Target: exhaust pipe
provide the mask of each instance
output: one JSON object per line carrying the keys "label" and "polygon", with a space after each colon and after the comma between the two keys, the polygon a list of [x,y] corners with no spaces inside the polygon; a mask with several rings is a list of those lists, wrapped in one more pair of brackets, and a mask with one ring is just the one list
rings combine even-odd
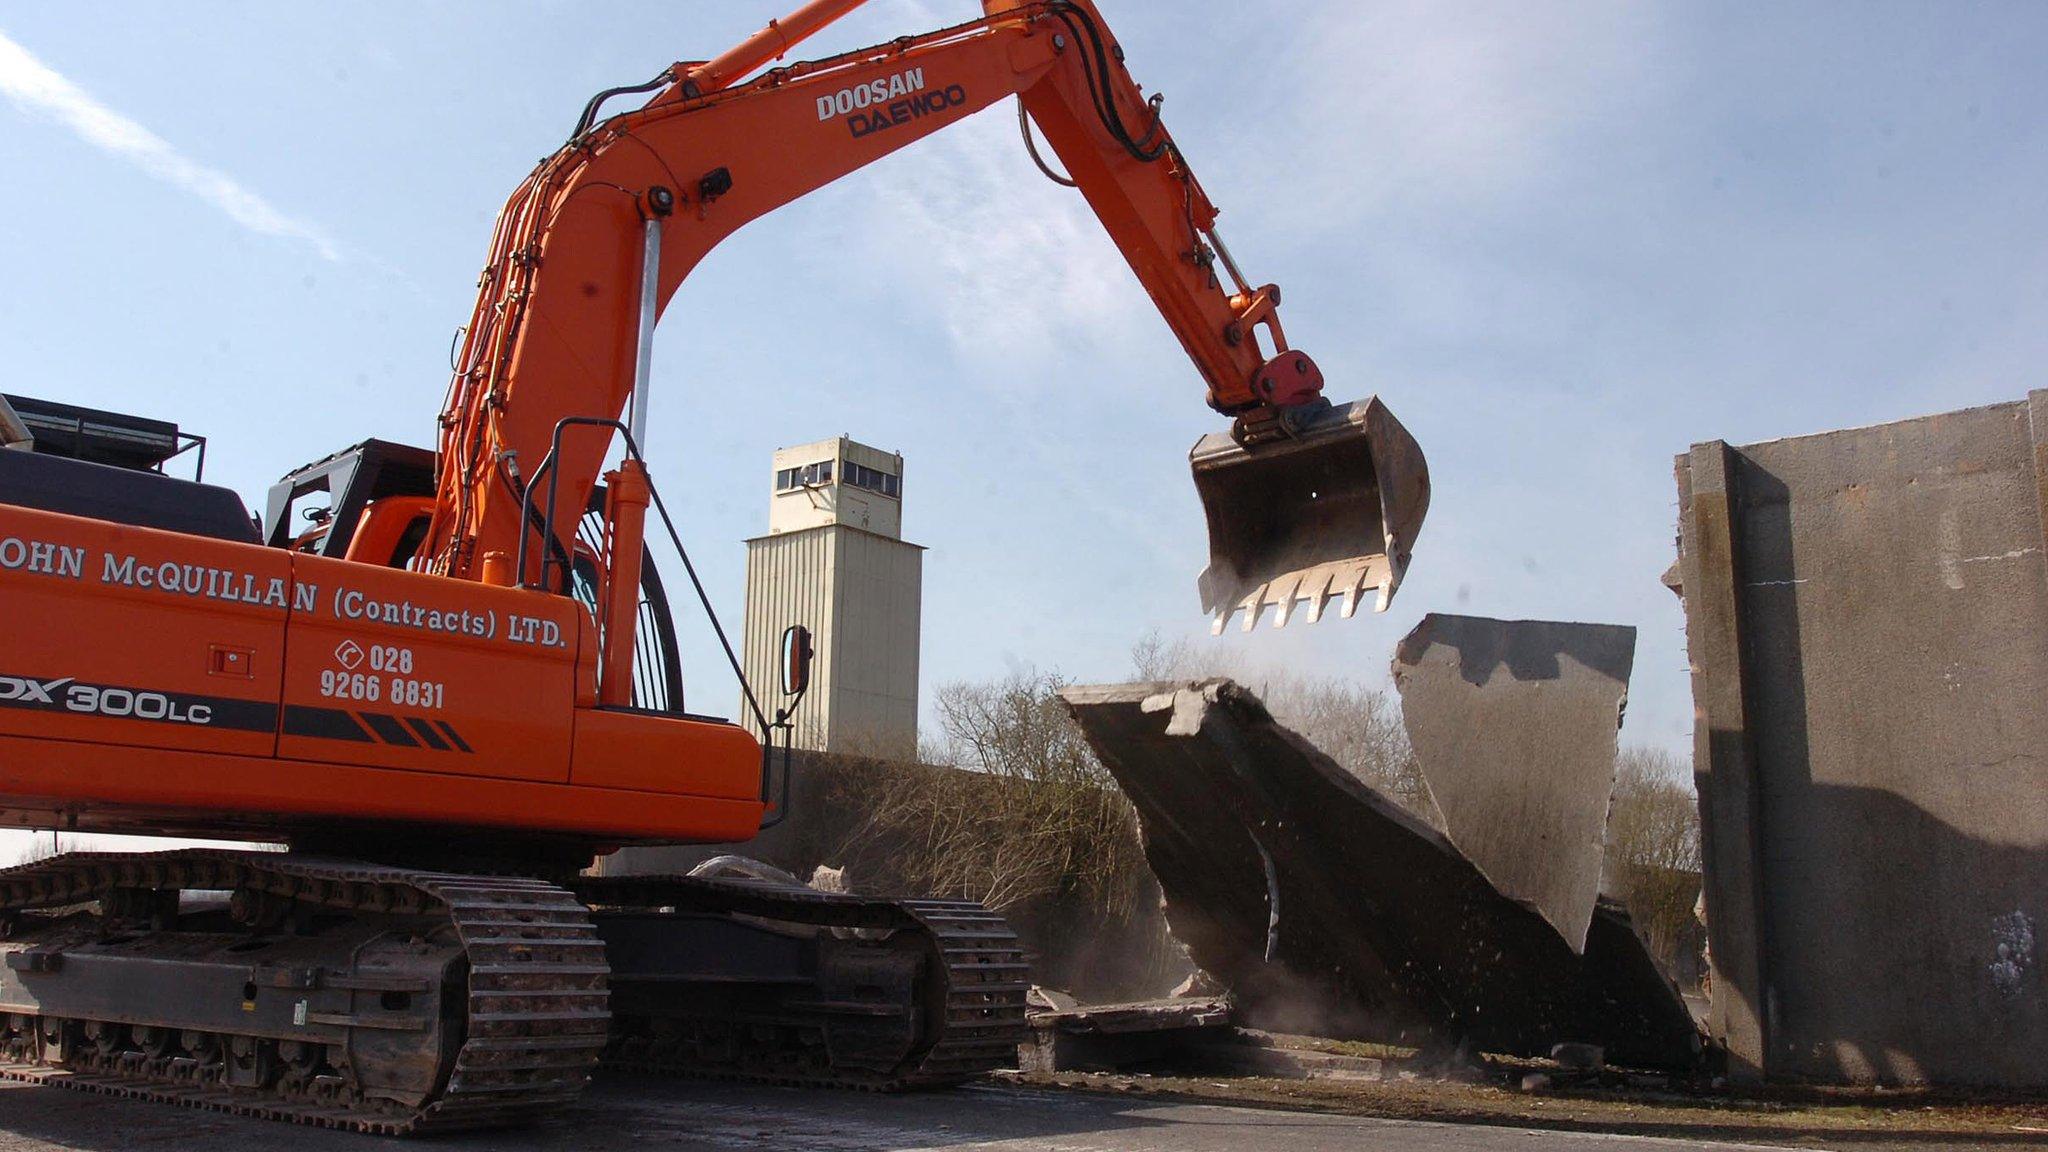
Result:
{"label": "exhaust pipe", "polygon": [[1317,621],[1332,598],[1338,601],[1341,617],[1350,618],[1369,589],[1375,596],[1375,611],[1385,611],[1402,579],[1429,502],[1430,484],[1426,462],[1416,441],[1375,396],[1291,420],[1291,435],[1244,448],[1228,434],[1208,434],[1191,449],[1190,464],[1208,523],[1211,559],[1198,584],[1204,611],[1214,616],[1212,631],[1220,634],[1237,611],[1245,611],[1244,631],[1252,631],[1265,609],[1275,608],[1274,627],[1283,627],[1303,604],[1308,622]]}

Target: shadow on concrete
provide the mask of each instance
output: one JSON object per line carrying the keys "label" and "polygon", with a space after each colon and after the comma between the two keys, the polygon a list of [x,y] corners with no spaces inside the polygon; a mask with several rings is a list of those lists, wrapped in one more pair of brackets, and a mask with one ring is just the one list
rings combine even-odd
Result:
{"label": "shadow on concrete", "polygon": [[[1712,817],[1714,777],[1728,766],[1754,764],[1750,805],[1720,808],[1748,828],[1703,828],[1710,849],[1717,834],[1745,837],[1756,847],[1745,874],[1710,877],[1709,883],[1749,884],[1758,910],[1753,933],[1725,924],[1757,959],[1719,974],[1714,995],[1738,999],[1764,1021],[1764,1063],[1770,1075],[1865,1083],[2043,1084],[2039,1040],[2048,1033],[2048,989],[2035,936],[2048,921],[2048,849],[1993,842],[1926,809],[1916,795],[1956,812],[1989,811],[1999,805],[2044,806],[2037,787],[2000,794],[1992,782],[2040,778],[2006,775],[2002,763],[1971,764],[1960,746],[2003,748],[2022,761],[2034,755],[2022,724],[1985,742],[1957,729],[1967,715],[1999,722],[2007,710],[1944,694],[1934,703],[1893,698],[1901,686],[1932,680],[1952,659],[2002,656],[1957,647],[1950,634],[1975,638],[2004,631],[1985,614],[2022,613],[2019,592],[1933,598],[1911,591],[1930,545],[1916,538],[1883,556],[1843,557],[1840,550],[1869,531],[1865,508],[1882,500],[1799,491],[1738,449],[1734,474],[1742,686],[1751,733],[1710,731],[1711,772],[1700,776],[1703,815]],[[1889,501],[1930,500],[1923,486],[1904,481]],[[2013,708],[2038,708],[1994,676],[1981,691],[2014,694]],[[1881,676],[1866,667],[1872,650],[1897,652]],[[1820,524],[1802,535],[1792,516],[1799,501]],[[1923,725],[1939,720],[1948,736],[1928,735]],[[1717,953],[1729,935],[1708,926]]]}
{"label": "shadow on concrete", "polygon": [[[2036,958],[2002,956],[1994,923],[1971,936],[1939,931],[1933,904],[1950,884],[2003,887],[2048,869],[2048,852],[1990,843],[1959,829],[1891,790],[1778,779],[1770,782],[1766,812],[1796,810],[1802,819],[1819,818],[1860,840],[1860,851],[1835,853],[1803,873],[1765,842],[1766,994],[1734,986],[1715,990],[1775,1007],[1767,1033],[1774,1075],[1881,1084],[1948,1082],[2039,1084],[2039,1053],[2029,1041],[2044,1028],[2041,972]],[[2018,985],[2004,990],[1991,973],[1996,964],[2012,964]],[[1959,1041],[1954,1015],[1982,1021],[1979,1030]],[[1979,1071],[1966,1079],[1941,1072],[1965,1061]],[[2008,901],[2040,901],[2039,893],[2014,892]],[[1935,861],[1931,870],[1915,876],[1914,860]],[[1831,944],[1803,946],[1816,935],[1834,938]],[[1799,914],[1811,918],[1801,925],[1786,922]]]}
{"label": "shadow on concrete", "polygon": [[[1435,644],[1458,650],[1462,678],[1474,685],[1484,685],[1499,667],[1505,666],[1517,681],[1556,680],[1562,675],[1560,660],[1570,658],[1600,674],[1625,684],[1629,679],[1633,657],[1633,628],[1544,621],[1505,621],[1432,612],[1429,629],[1417,628],[1399,643],[1395,660],[1403,665],[1419,663],[1423,650]],[[1627,645],[1617,643],[1611,634],[1625,630],[1630,634]]]}

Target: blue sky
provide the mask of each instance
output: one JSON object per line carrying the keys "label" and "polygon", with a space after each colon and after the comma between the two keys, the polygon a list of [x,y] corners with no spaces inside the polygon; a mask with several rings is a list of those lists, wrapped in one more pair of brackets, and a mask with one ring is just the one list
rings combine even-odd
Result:
{"label": "blue sky", "polygon": [[[1674,555],[1672,457],[1697,440],[1755,441],[2020,397],[2048,359],[2048,152],[2043,149],[2048,10],[2032,4],[1630,5],[1279,0],[1261,3],[1102,1],[1142,84],[1166,94],[1166,113],[1248,275],[1284,285],[1289,337],[1319,360],[1338,399],[1379,392],[1429,454],[1436,494],[1409,579],[1390,614],[1227,638],[1254,660],[1382,680],[1394,642],[1426,611],[1617,622],[1641,629],[1627,738],[1685,751],[1691,722],[1680,606],[1657,580]],[[496,208],[532,163],[560,143],[589,93],[721,50],[777,13],[777,4],[702,1],[667,4],[54,5],[0,6],[0,388],[175,419],[212,439],[208,474],[251,500],[287,469],[370,435],[427,444]],[[931,547],[926,567],[924,686],[1035,665],[1085,679],[1122,679],[1140,634],[1206,636],[1193,586],[1206,546],[1184,452],[1221,422],[1201,405],[1198,379],[1077,196],[1034,173],[1006,105],[751,226],[711,256],[675,298],[657,338],[654,471],[729,623],[741,610],[742,539],[765,527],[772,448],[842,433],[907,455],[907,537]],[[879,0],[804,47],[813,56],[972,16],[971,0]],[[701,632],[687,645],[697,706],[729,711],[734,694]]]}

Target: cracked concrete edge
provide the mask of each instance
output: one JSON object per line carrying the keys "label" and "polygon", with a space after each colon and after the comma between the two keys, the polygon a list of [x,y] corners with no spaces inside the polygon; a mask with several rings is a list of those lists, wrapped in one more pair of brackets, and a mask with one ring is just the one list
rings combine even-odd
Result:
{"label": "cracked concrete edge", "polygon": [[1237,719],[1265,726],[1271,735],[1289,746],[1350,797],[1401,826],[1403,830],[1454,856],[1460,854],[1455,845],[1428,821],[1366,783],[1310,741],[1277,720],[1257,693],[1227,676],[1198,679],[1143,681],[1118,684],[1069,685],[1057,693],[1078,721],[1081,710],[1092,707],[1136,704],[1142,712],[1175,711],[1165,734],[1185,737],[1199,735],[1210,708],[1217,706],[1227,707]]}

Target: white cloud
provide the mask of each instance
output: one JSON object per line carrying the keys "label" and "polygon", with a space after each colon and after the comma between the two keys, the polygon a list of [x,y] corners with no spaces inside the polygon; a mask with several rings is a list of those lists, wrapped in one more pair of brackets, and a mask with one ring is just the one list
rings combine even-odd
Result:
{"label": "white cloud", "polygon": [[[1510,3],[1445,6],[1429,0],[1390,0],[1365,6],[1342,0],[1296,15],[1274,65],[1295,81],[1236,100],[1236,114],[1181,75],[1147,68],[1148,77],[1182,98],[1179,118],[1204,124],[1198,168],[1213,169],[1212,193],[1223,189],[1231,232],[1328,236],[1394,214],[1435,218],[1449,212],[1515,212],[1533,191],[1569,167],[1574,137],[1608,117],[1625,117],[1673,80],[1653,70],[1666,32],[1654,10],[1625,4],[1533,9]],[[1044,182],[1024,156],[1008,100],[915,146],[874,173],[883,194],[867,200],[859,230],[868,263],[922,288],[958,355],[981,366],[1032,368],[1072,360],[1077,341],[1111,352],[1157,323],[1136,283],[1079,194]],[[934,17],[928,6],[905,0],[894,5],[889,18],[912,28]],[[1171,58],[1172,43],[1146,43],[1146,60]],[[1263,268],[1256,242],[1239,257]]]}
{"label": "white cloud", "polygon": [[1290,121],[1289,142],[1314,141],[1313,161],[1288,168],[1310,184],[1309,211],[1353,220],[1363,211],[1396,206],[1433,214],[1462,205],[1510,203],[1555,169],[1574,132],[1606,117],[1627,116],[1675,80],[1652,62],[1669,63],[1659,13],[1654,6],[1611,4],[1564,6],[1489,3],[1446,5],[1423,0],[1390,0],[1368,6],[1345,3],[1328,6],[1301,39],[1299,58],[1289,61],[1289,74],[1307,78],[1303,86],[1288,89],[1280,111]]}
{"label": "white cloud", "polygon": [[1113,336],[1147,320],[1142,290],[1078,192],[1051,184],[1031,167],[1018,136],[1014,102],[1006,100],[975,117],[912,146],[900,162],[880,165],[874,174],[879,194],[870,199],[861,233],[874,258],[901,269],[901,281],[921,285],[956,350],[966,359],[986,364],[1037,366],[1071,359],[1074,342]]}
{"label": "white cloud", "polygon": [[140,124],[105,105],[36,58],[23,47],[0,32],[0,90],[23,112],[42,115],[65,127],[87,143],[134,165],[153,177],[191,193],[224,213],[238,224],[258,234],[301,241],[311,246],[325,261],[338,262],[343,258],[339,246],[317,228],[292,218],[226,174],[191,159]]}
{"label": "white cloud", "polygon": [[[938,318],[954,356],[1014,388],[1021,381],[1050,378],[1056,367],[1072,372],[1078,344],[1102,353],[1126,342],[1134,326],[1149,325],[1163,335],[1139,284],[1078,192],[1046,181],[1026,157],[1018,132],[1015,100],[1006,98],[966,120],[915,142],[860,177],[874,191],[855,202],[853,235],[864,267],[887,269],[889,282],[909,286],[919,312]],[[864,7],[838,39],[853,39],[945,26],[962,16],[954,0],[896,0]],[[1040,152],[1057,165],[1049,147],[1039,139]]]}

